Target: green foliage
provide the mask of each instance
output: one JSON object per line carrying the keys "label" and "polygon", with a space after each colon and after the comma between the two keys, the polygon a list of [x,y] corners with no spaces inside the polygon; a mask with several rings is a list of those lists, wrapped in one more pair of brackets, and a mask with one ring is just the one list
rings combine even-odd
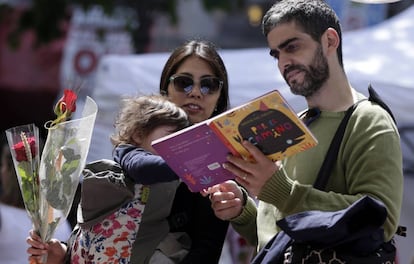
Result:
{"label": "green foliage", "polygon": [[32,170],[31,165],[30,163],[26,161],[21,161],[17,167],[18,173],[21,177],[21,189],[24,202],[27,209],[31,212],[35,212],[39,211],[38,204],[37,196],[35,192],[38,188],[38,183],[34,181],[38,180],[38,175],[34,175],[34,173]]}
{"label": "green foliage", "polygon": [[[176,9],[177,4],[177,0],[76,0],[31,0],[32,4],[30,8],[24,11],[18,22],[16,29],[11,32],[8,37],[9,45],[13,48],[18,48],[20,44],[20,37],[23,32],[30,29],[34,30],[37,37],[37,41],[36,46],[49,43],[63,36],[64,32],[61,26],[64,21],[68,22],[70,18],[70,10],[75,6],[79,6],[86,11],[96,5],[101,6],[106,15],[112,15],[116,7],[127,7],[136,11],[139,20],[150,19],[154,11],[162,12],[168,14],[172,23],[176,24],[178,20]],[[235,7],[241,7],[245,0],[230,1],[214,0],[202,0],[205,8],[209,11],[216,9],[221,9],[226,11],[230,11]],[[6,4],[0,4],[0,22],[12,8]],[[133,25],[137,21],[127,21],[125,27],[132,35],[137,34],[137,30]],[[146,38],[134,38],[135,48],[143,44],[136,42]],[[150,22],[138,21],[141,26],[149,26]],[[140,32],[149,32],[149,30],[142,30],[141,28]],[[106,32],[96,32],[102,35]]]}
{"label": "green foliage", "polygon": [[31,8],[24,11],[20,18],[16,28],[9,36],[9,42],[14,49],[20,45],[20,35],[24,32],[30,29],[34,30],[37,37],[37,45],[45,44],[62,37],[63,33],[60,27],[62,21],[67,15],[66,11],[67,9],[67,1],[61,0],[47,1],[49,0],[34,0]]}
{"label": "green foliage", "polygon": [[[49,176],[40,182],[42,186],[47,186],[46,191],[46,199],[51,206],[56,209],[63,210],[70,207],[73,198],[72,194],[74,193],[73,188],[76,188],[71,175],[80,169],[80,164],[81,156],[79,152],[80,147],[79,143],[75,137],[69,139],[65,142],[60,142],[59,139],[70,137],[74,131],[62,129],[67,135],[61,134],[62,137],[56,136],[56,141],[50,141],[51,147],[44,150],[48,158],[46,160],[51,161],[45,164],[46,168],[45,174]],[[60,167],[60,170],[56,170],[56,167]],[[61,145],[63,146],[61,148],[57,147]],[[59,136],[59,133],[55,134]]]}

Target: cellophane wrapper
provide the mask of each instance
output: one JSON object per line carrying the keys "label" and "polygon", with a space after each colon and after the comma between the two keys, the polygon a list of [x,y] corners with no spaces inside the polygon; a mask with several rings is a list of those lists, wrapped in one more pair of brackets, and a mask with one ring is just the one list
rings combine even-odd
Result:
{"label": "cellophane wrapper", "polygon": [[34,161],[29,164],[24,164],[17,159],[16,152],[13,147],[21,141],[21,131],[35,138],[37,153],[39,153],[39,136],[38,129],[32,124],[9,129],[6,132],[13,158],[15,167],[24,201],[26,209],[32,221],[34,229],[40,236],[44,242],[48,242],[52,238],[57,227],[62,220],[66,219],[71,208],[83,168],[84,168],[89,149],[92,134],[97,112],[97,106],[93,98],[87,97],[82,114],[80,118],[59,123],[52,127],[48,128],[48,135],[42,153],[39,167],[39,155],[34,155]]}

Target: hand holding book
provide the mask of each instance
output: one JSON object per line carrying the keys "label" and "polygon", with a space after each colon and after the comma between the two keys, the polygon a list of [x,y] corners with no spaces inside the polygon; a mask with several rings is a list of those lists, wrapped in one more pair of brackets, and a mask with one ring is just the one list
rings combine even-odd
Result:
{"label": "hand holding book", "polygon": [[153,146],[156,151],[188,186],[194,193],[229,179],[236,177],[223,167],[229,153],[253,161],[253,158],[242,144],[242,140],[247,140],[263,152],[267,157],[273,161],[281,160],[287,157],[315,146],[317,142],[312,134],[278,91],[274,90],[233,109],[229,110],[222,114],[162,138],[153,142]]}

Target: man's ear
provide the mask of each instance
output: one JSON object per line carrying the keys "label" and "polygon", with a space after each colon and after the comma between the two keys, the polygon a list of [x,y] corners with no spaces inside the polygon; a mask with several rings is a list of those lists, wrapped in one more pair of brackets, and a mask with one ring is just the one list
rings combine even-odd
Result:
{"label": "man's ear", "polygon": [[328,54],[336,53],[339,46],[340,40],[339,36],[336,30],[332,28],[328,28],[322,36],[322,44],[326,50]]}

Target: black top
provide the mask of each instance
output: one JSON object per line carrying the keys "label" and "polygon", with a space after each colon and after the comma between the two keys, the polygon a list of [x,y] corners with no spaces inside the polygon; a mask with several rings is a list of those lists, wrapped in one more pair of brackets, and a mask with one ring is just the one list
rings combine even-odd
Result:
{"label": "black top", "polygon": [[171,232],[187,232],[192,240],[192,245],[189,253],[182,263],[183,264],[189,263],[206,264],[211,264],[218,263],[220,258],[229,223],[228,221],[222,221],[216,217],[211,207],[211,203],[208,197],[204,197],[199,193],[192,193],[184,183],[181,183],[177,190],[169,220]]}

